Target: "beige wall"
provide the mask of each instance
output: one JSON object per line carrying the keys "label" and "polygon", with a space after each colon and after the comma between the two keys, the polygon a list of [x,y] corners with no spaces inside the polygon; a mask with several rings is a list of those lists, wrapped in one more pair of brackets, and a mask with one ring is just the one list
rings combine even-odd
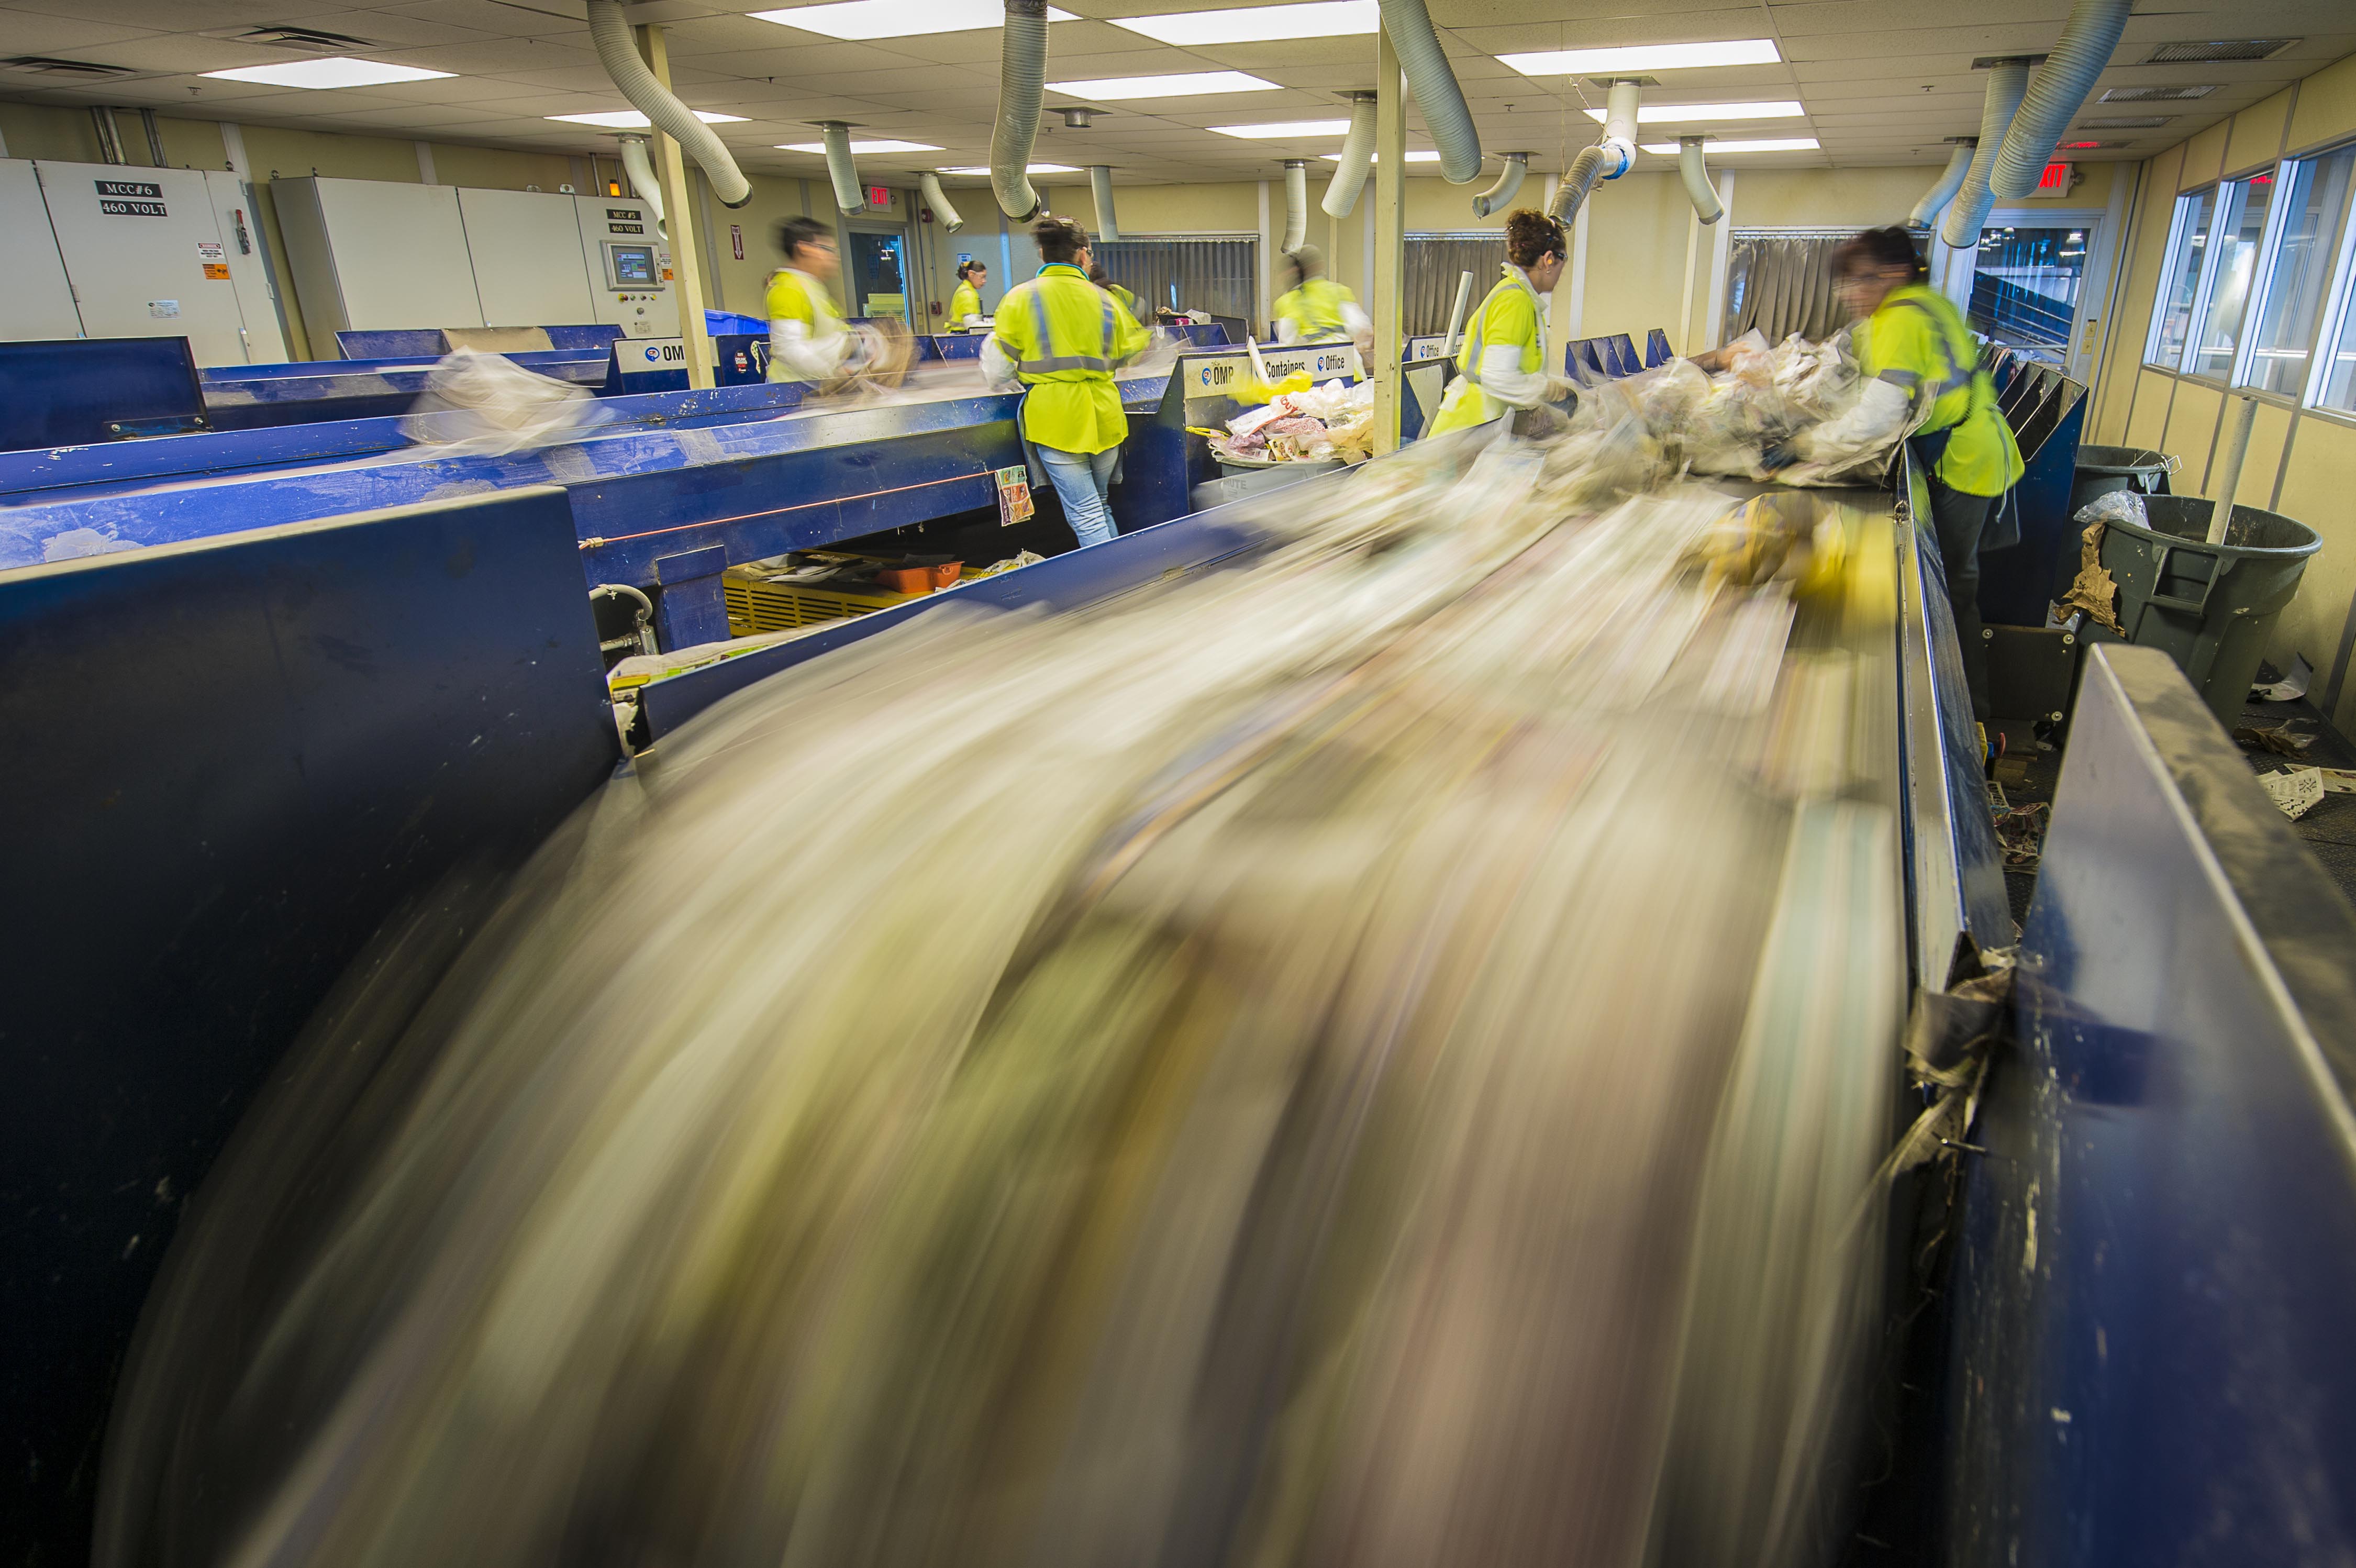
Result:
{"label": "beige wall", "polygon": [[[2143,366],[2176,197],[2180,191],[2265,167],[2286,153],[2293,156],[2356,136],[2356,58],[2351,56],[2135,167],[2121,167],[2117,177],[2141,180],[2130,214],[2128,248],[2094,391],[2086,442],[2156,448],[2181,460],[2175,486],[2180,493],[2206,494],[2220,478],[2233,403],[2218,387]],[[2356,421],[2298,408],[2293,399],[2261,396],[2234,501],[2280,511],[2317,530],[2324,542],[2277,628],[2268,656],[2279,663],[2301,654],[2319,671],[2314,695],[2343,730],[2356,721],[2356,686],[2343,662],[2356,587]]]}

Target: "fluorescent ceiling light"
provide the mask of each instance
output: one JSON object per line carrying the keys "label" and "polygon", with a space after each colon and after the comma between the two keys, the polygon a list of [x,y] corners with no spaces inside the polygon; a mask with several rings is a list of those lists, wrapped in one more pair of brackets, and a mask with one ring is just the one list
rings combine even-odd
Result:
{"label": "fluorescent ceiling light", "polygon": [[[1440,161],[1440,154],[1435,150],[1409,150],[1403,155],[1405,163],[1432,163]],[[1340,154],[1322,155],[1324,161],[1340,161]],[[1379,154],[1374,155],[1370,161],[1379,162]]]}
{"label": "fluorescent ceiling light", "polygon": [[1308,0],[1304,3],[1112,19],[1114,25],[1173,45],[1186,47],[1376,34],[1380,27],[1379,0]]}
{"label": "fluorescent ceiling light", "polygon": [[1348,120],[1326,120],[1211,127],[1215,134],[1245,139],[1298,139],[1345,135],[1351,126]]}
{"label": "fluorescent ceiling light", "polygon": [[[839,3],[749,13],[754,18],[841,39],[859,40],[998,28],[1003,24],[1002,0],[842,0]],[[1075,19],[1074,14],[1050,7],[1046,14],[1050,22]]]}
{"label": "fluorescent ceiling light", "polygon": [[345,57],[330,57],[201,73],[209,78],[304,89],[319,90],[371,86],[452,77],[453,73]]}
{"label": "fluorescent ceiling light", "polygon": [[[1817,139],[1811,137],[1741,140],[1705,140],[1705,154],[1790,152],[1820,150]],[[1640,150],[1649,154],[1674,156],[1680,153],[1680,144],[1642,144]]]}
{"label": "fluorescent ceiling light", "polygon": [[1109,101],[1155,99],[1217,93],[1277,90],[1280,85],[1240,71],[1223,70],[1152,76],[1105,79],[1046,84],[1046,91],[1086,99]]}
{"label": "fluorescent ceiling light", "polygon": [[[650,129],[650,120],[642,113],[635,109],[545,116],[547,120],[620,129]],[[700,111],[692,111],[698,119],[706,124],[744,123],[745,117]]]}
{"label": "fluorescent ceiling light", "polygon": [[[1793,101],[1691,104],[1641,104],[1638,114],[1638,124],[1799,117],[1804,113],[1802,104]],[[1605,110],[1590,109],[1584,112],[1598,124],[1605,121]]]}
{"label": "fluorescent ceiling light", "polygon": [[1708,67],[1781,63],[1780,54],[1772,39],[1751,39],[1722,42],[1655,45],[1519,53],[1495,57],[1509,68],[1528,76],[1628,73]]}
{"label": "fluorescent ceiling light", "polygon": [[[1026,164],[1024,172],[1029,175],[1068,174],[1080,172],[1076,166],[1050,163]],[[992,172],[989,166],[946,168],[936,171],[942,175],[970,177],[989,177]]]}
{"label": "fluorescent ceiling light", "polygon": [[[926,152],[942,150],[938,145],[898,140],[884,139],[849,142],[849,149],[853,155]],[[776,150],[787,150],[809,154],[823,155],[827,150],[823,143],[778,145]]]}

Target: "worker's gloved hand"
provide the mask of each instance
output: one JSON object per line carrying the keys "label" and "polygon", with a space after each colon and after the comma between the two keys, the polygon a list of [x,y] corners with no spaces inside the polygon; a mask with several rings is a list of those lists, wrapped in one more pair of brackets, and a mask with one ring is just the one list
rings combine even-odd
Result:
{"label": "worker's gloved hand", "polygon": [[1802,460],[1794,441],[1785,440],[1772,443],[1763,448],[1760,459],[1760,468],[1769,472],[1778,472],[1793,466]]}
{"label": "worker's gloved hand", "polygon": [[1576,403],[1580,383],[1568,377],[1556,375],[1547,377],[1543,400],[1549,403]]}

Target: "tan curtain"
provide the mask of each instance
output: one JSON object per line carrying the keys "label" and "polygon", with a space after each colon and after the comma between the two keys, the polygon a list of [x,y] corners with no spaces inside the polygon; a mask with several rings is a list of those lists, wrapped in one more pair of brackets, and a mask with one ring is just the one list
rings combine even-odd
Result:
{"label": "tan curtain", "polygon": [[1834,250],[1849,236],[1848,231],[1737,231],[1730,235],[1726,338],[1730,340],[1756,328],[1772,344],[1796,331],[1811,341],[1821,341],[1847,323],[1834,293],[1829,262]]}
{"label": "tan curtain", "polygon": [[1408,337],[1445,333],[1462,273],[1471,270],[1474,278],[1467,312],[1476,307],[1499,278],[1505,257],[1503,233],[1495,231],[1411,233],[1407,236],[1405,280],[1402,294],[1403,333]]}

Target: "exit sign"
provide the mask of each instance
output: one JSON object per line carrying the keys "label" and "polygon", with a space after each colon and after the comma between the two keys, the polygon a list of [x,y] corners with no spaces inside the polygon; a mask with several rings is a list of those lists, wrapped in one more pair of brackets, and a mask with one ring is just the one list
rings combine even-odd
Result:
{"label": "exit sign", "polygon": [[2070,187],[2072,166],[2069,162],[2056,161],[2045,165],[2036,188],[2039,191],[2059,191],[2066,193]]}
{"label": "exit sign", "polygon": [[889,188],[875,186],[866,187],[865,195],[866,201],[872,208],[888,209],[892,204],[892,193]]}

